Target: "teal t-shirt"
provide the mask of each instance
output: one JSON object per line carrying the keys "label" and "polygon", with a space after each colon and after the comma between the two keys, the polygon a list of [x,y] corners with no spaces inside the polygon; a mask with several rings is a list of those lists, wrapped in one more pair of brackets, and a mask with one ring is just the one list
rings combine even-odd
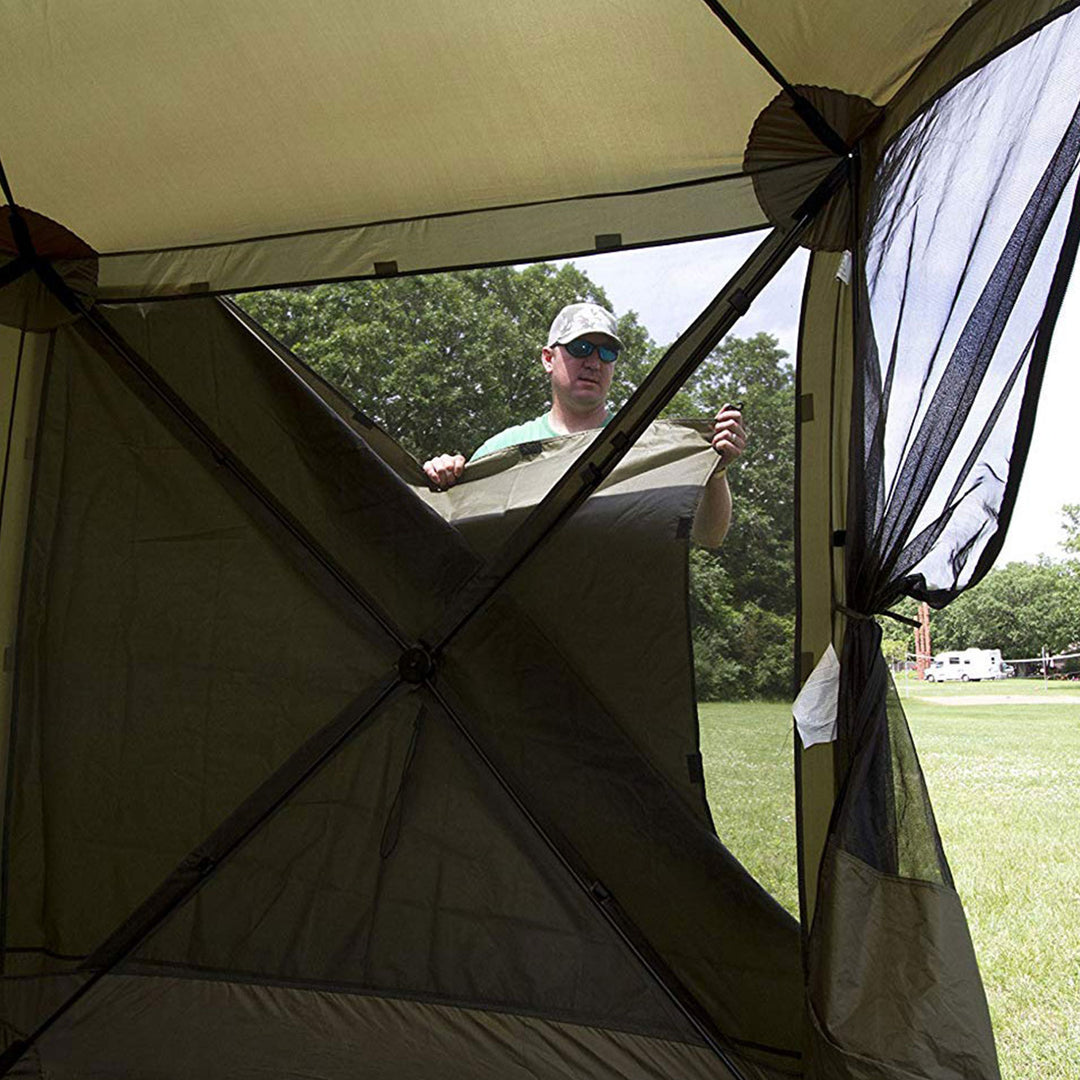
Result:
{"label": "teal t-shirt", "polygon": [[[487,439],[475,452],[470,459],[474,461],[502,449],[520,444],[539,441],[562,435],[551,426],[550,413],[546,413],[541,416],[521,424],[509,427]],[[601,427],[606,426],[614,414],[609,412],[606,416]]]}

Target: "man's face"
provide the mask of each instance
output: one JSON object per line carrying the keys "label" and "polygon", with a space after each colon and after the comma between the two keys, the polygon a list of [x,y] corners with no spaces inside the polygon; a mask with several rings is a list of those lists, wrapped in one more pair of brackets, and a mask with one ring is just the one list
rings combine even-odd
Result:
{"label": "man's face", "polygon": [[[595,348],[587,357],[579,359],[571,355],[563,344],[542,349],[542,359],[545,370],[551,375],[552,398],[557,398],[563,407],[579,413],[591,412],[604,404],[612,381],[614,364],[601,361]],[[576,340],[586,340],[594,344],[617,345],[608,335],[600,333],[589,333]]]}

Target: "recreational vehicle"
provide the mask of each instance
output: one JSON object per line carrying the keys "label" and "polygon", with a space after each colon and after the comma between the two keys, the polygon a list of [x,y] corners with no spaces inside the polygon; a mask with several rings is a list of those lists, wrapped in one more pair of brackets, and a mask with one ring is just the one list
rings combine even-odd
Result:
{"label": "recreational vehicle", "polygon": [[1000,650],[970,648],[962,651],[945,652],[935,656],[925,675],[926,681],[976,681],[1007,678],[1007,666],[1003,661]]}

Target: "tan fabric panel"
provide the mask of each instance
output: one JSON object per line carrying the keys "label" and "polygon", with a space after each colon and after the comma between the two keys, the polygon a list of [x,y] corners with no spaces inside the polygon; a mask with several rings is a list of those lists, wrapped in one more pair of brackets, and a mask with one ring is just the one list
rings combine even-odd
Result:
{"label": "tan fabric panel", "polygon": [[926,59],[915,75],[891,104],[884,122],[873,134],[873,148],[865,155],[868,162],[878,159],[884,146],[913,116],[926,102],[970,67],[977,64],[1015,36],[1043,20],[1065,12],[1076,6],[1074,0],[990,0],[986,3],[972,5],[972,10]]}
{"label": "tan fabric panel", "polygon": [[[506,1013],[328,991],[235,982],[140,976],[113,976],[81,1003],[14,1075],[63,1078],[81,1076],[229,1077],[250,1080],[280,1075],[287,1060],[295,1074],[331,1080],[575,1080],[585,1076],[599,1080],[726,1080],[730,1075],[709,1050],[684,1043]],[[51,992],[38,980],[33,993],[55,997],[74,988],[71,982]],[[33,1008],[32,993],[23,993],[20,1001]]]}
{"label": "tan fabric panel", "polygon": [[[820,954],[811,964],[818,977],[809,986],[809,1010],[817,1034],[812,1076],[821,1080],[908,1080],[912,1077],[933,1077],[938,1080],[998,1077],[998,1067],[988,1011],[961,902],[953,889],[920,881],[884,876],[847,853],[832,849],[828,872],[836,879],[828,892],[834,906],[818,912]],[[823,1027],[821,1017],[831,1017],[831,1028]]]}
{"label": "tan fabric panel", "polygon": [[[685,612],[673,598],[685,585],[686,540],[678,541],[680,520],[687,530],[701,482],[716,466],[705,436],[692,426],[658,423],[618,467],[605,485],[451,644],[444,659],[449,698],[536,814],[566,838],[724,1033],[749,1047],[743,1052],[767,1068],[797,1069],[799,1006],[790,993],[799,980],[795,926],[716,842],[698,787],[689,776],[687,755],[697,749]],[[481,552],[490,551],[584,447],[590,435],[549,440],[525,459],[513,448],[467,468],[465,482],[443,495],[427,496]]]}
{"label": "tan fabric panel", "polygon": [[763,3],[759,0],[732,0],[724,5],[790,83],[831,87],[884,104],[951,25],[971,4],[971,0],[901,0],[895,3],[868,3],[857,0],[786,0],[780,3]]}
{"label": "tan fabric panel", "polygon": [[[707,440],[708,423],[658,422],[651,426],[600,489],[515,577],[508,591],[608,709],[697,814],[710,819],[702,785],[690,782],[689,756],[698,752],[698,727],[691,672],[693,664],[685,601],[690,524],[704,484],[718,464]],[[491,557],[592,438],[590,433],[546,440],[541,451],[523,458],[518,448],[510,448],[466,468],[464,480],[446,493],[419,492],[435,509],[447,516],[474,550],[486,558]]]}
{"label": "tan fabric panel", "polygon": [[[204,292],[234,291],[261,286],[372,276],[382,263],[403,273],[593,253],[600,237],[616,236],[625,247],[759,227],[767,224],[748,177],[732,174],[710,182],[661,192],[593,197],[512,208],[446,214],[420,220],[355,225],[333,230],[275,236],[251,242],[223,242],[187,249],[124,253],[103,258],[99,264],[101,296],[106,299],[124,299]],[[792,183],[802,190],[807,167],[792,167]]]}
{"label": "tan fabric panel", "polygon": [[[685,588],[686,539],[678,540],[680,521],[687,532],[702,482],[717,466],[702,426],[658,422],[619,465],[605,484],[448,647],[444,663],[450,699],[538,816],[565,837],[678,977],[702,1003],[722,1032],[746,1046],[750,1059],[767,1068],[797,1069],[799,1004],[790,994],[799,980],[796,927],[715,839],[700,789],[689,776],[687,755],[697,750],[696,718],[689,680],[690,654],[685,611],[675,596]],[[466,468],[466,482],[429,498],[481,552],[491,551],[592,439],[582,435],[544,441],[538,452],[509,449]]]}
{"label": "tan fabric panel", "polygon": [[538,5],[521,0],[430,0],[416,4],[244,0],[227,6],[201,0],[163,13],[154,6],[123,3],[30,5],[12,11],[0,56],[0,95],[11,123],[3,151],[17,200],[66,224],[100,252],[191,244],[632,189],[738,170],[749,123],[776,90],[772,81],[697,0],[659,7],[647,0],[628,0],[617,7],[560,0]]}
{"label": "tan fabric panel", "polygon": [[[831,641],[839,648],[839,622],[834,618],[833,603],[843,601],[843,550],[832,545],[833,531],[845,528],[852,347],[851,287],[837,277],[844,255],[817,252],[810,261],[800,333],[798,381],[799,408],[797,494],[799,650],[801,677],[804,681]],[[813,918],[817,887],[817,872],[836,793],[832,744],[819,744],[805,751],[798,745],[795,764],[800,774],[801,847],[804,918],[807,927]]]}

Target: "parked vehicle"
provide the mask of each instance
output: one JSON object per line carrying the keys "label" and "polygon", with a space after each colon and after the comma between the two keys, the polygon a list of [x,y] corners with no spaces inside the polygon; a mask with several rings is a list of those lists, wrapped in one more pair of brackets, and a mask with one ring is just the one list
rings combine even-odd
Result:
{"label": "parked vehicle", "polygon": [[1000,650],[971,648],[961,651],[944,652],[935,656],[926,671],[925,678],[928,682],[996,680],[1009,677],[1012,672],[1009,665],[1004,664]]}

